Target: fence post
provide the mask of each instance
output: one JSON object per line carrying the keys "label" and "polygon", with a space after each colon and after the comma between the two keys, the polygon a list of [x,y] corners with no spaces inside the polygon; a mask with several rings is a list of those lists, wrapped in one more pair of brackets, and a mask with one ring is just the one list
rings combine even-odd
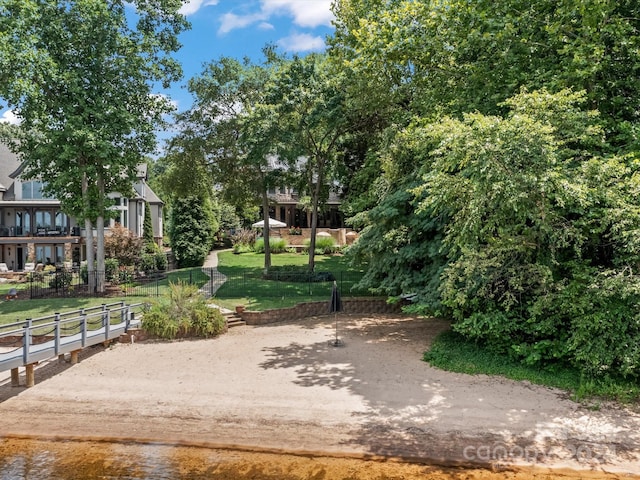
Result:
{"label": "fence post", "polygon": [[123,309],[123,313],[125,314],[125,332],[129,330],[130,322],[130,305],[127,305],[126,308]]}
{"label": "fence post", "polygon": [[104,318],[105,328],[105,340],[109,340],[110,338],[110,314],[111,314],[110,310],[106,310],[106,317],[102,317]]}
{"label": "fence post", "polygon": [[55,347],[55,355],[59,355],[60,345],[60,313],[56,311],[55,316],[55,323],[56,321],[55,330],[55,338],[54,343]]}
{"label": "fence post", "polygon": [[81,330],[81,347],[85,347],[86,343],[87,329],[87,316],[85,310],[86,309],[81,309],[81,315],[82,321],[80,326]]}
{"label": "fence post", "polygon": [[31,329],[32,327],[32,319],[27,319],[24,327],[23,342],[23,361],[25,365],[29,365],[30,355],[30,347],[32,335]]}

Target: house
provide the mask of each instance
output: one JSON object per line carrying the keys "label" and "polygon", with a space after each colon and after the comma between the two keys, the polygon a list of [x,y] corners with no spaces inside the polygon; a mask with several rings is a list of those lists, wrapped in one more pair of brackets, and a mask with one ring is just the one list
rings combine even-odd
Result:
{"label": "house", "polygon": [[[295,189],[288,187],[270,188],[268,195],[271,204],[270,209],[270,217],[286,223],[290,227],[294,227],[309,228],[311,223],[310,214],[310,208],[306,208],[301,202],[300,196]],[[344,228],[344,223],[343,213],[339,210],[341,203],[339,195],[335,190],[330,190],[328,198],[321,207],[318,217],[318,227],[335,228]]]}
{"label": "house", "polygon": [[[43,182],[39,180],[21,180],[20,175],[22,168],[18,157],[9,150],[6,145],[0,144],[0,263],[6,263],[11,270],[22,271],[27,263],[58,264],[69,262],[77,264],[86,258],[84,225],[62,211],[58,200],[46,197],[42,192]],[[144,223],[145,208],[150,207],[154,239],[161,245],[163,235],[162,214],[163,203],[147,184],[147,170],[146,165],[139,167],[136,181],[133,186],[136,194],[130,199],[115,193],[109,195],[115,202],[114,215],[104,232],[108,236],[108,228],[117,222],[128,228],[137,236],[142,236]]]}
{"label": "house", "polygon": [[[303,199],[295,189],[289,186],[282,186],[269,189],[267,193],[270,204],[269,216],[284,223],[289,227],[309,228],[311,223],[311,206],[303,204]],[[341,204],[340,187],[337,183],[330,186],[328,198],[323,202],[318,213],[318,228],[344,228],[344,217],[339,208]],[[280,161],[279,157],[275,155],[269,155],[267,159],[270,170],[284,170],[288,168],[286,164]],[[299,157],[298,162],[300,166],[306,161],[305,157]]]}

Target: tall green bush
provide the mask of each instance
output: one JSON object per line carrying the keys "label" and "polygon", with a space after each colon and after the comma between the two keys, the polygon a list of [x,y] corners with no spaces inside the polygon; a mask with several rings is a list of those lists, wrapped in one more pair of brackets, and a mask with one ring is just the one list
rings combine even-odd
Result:
{"label": "tall green bush", "polygon": [[212,215],[210,200],[192,196],[175,199],[172,205],[170,234],[172,249],[179,267],[189,267],[202,265],[207,255],[213,246],[215,232],[217,228]]}

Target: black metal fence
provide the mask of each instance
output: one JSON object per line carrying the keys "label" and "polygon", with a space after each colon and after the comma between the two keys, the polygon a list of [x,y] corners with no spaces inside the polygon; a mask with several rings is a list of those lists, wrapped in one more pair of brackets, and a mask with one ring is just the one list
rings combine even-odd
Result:
{"label": "black metal fence", "polygon": [[271,272],[267,275],[252,270],[250,271],[238,271],[220,278],[220,274],[212,274],[212,287],[220,286],[212,296],[220,298],[240,298],[244,297],[263,298],[287,298],[312,299],[316,297],[330,297],[334,281],[343,296],[366,296],[373,295],[368,291],[357,287],[358,282],[362,281],[363,273],[350,271],[322,272],[313,273],[290,271],[279,271]]}
{"label": "black metal fence", "polygon": [[337,283],[339,290],[343,296],[364,296],[371,295],[368,291],[355,287],[362,278],[362,273],[349,271],[308,273],[291,271],[275,271],[267,275],[254,269],[239,269],[230,274],[224,275],[214,268],[194,269],[154,272],[143,275],[124,274],[105,281],[105,292],[97,292],[97,276],[105,274],[98,273],[92,276],[75,271],[62,270],[30,273],[23,290],[28,291],[30,298],[76,297],[81,296],[137,297],[150,297],[161,296],[168,293],[171,283],[180,282],[197,286],[207,297],[228,298],[252,297],[257,298],[288,298],[311,299],[330,295],[333,283]]}
{"label": "black metal fence", "polygon": [[[32,272],[28,276],[26,290],[31,298],[75,297],[84,296],[104,296],[119,297],[142,296],[146,297],[162,295],[167,290],[169,272],[163,271],[134,276],[129,273],[107,279],[101,271],[94,274],[82,273],[78,271],[58,270],[56,271]],[[98,292],[97,286],[99,277],[105,278],[105,292]],[[201,274],[201,279],[192,278],[192,282],[205,281],[209,278]]]}

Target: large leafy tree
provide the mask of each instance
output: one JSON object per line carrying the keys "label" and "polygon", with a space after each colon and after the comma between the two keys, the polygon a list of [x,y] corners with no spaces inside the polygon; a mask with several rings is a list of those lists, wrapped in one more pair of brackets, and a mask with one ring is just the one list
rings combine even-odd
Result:
{"label": "large leafy tree", "polygon": [[221,186],[223,199],[235,203],[240,211],[249,211],[248,204],[262,203],[265,223],[265,269],[270,267],[271,261],[268,237],[269,233],[268,222],[269,208],[268,189],[278,183],[279,170],[274,162],[275,139],[273,133],[273,116],[270,106],[265,103],[264,98],[271,72],[271,66],[224,57],[205,66],[202,73],[189,81],[189,89],[194,97],[193,107],[177,116],[179,132],[171,141],[167,157],[171,166],[165,178],[178,191],[208,190],[212,183]]}
{"label": "large leafy tree", "polygon": [[638,99],[640,87],[637,81],[640,65],[640,20],[638,3],[631,0],[588,0],[577,2],[571,0],[528,2],[518,0],[480,1],[448,0],[439,3],[428,0],[344,0],[336,4],[337,30],[333,43],[335,54],[344,60],[360,83],[371,108],[379,109],[389,105],[397,106],[396,114],[408,119],[415,114],[432,118],[440,114],[459,114],[476,110],[488,115],[504,112],[500,104],[524,86],[531,90],[543,88],[555,91],[567,88],[585,92],[589,108],[598,109],[611,130],[609,134],[619,147],[625,142],[637,145]]}
{"label": "large leafy tree", "polygon": [[458,331],[533,362],[564,357],[590,373],[619,372],[632,375],[640,374],[637,350],[637,261],[638,201],[636,196],[640,91],[638,80],[640,11],[635,1],[477,1],[343,0],[335,5],[337,28],[331,52],[348,70],[360,108],[384,115],[387,128],[381,148],[365,154],[368,179],[380,174],[369,189],[357,189],[349,205],[373,205],[353,217],[364,228],[362,237],[373,249],[369,253],[364,243],[353,249],[360,259],[369,260],[367,280],[389,294],[416,293],[418,311],[448,313],[456,318]]}
{"label": "large leafy tree", "polygon": [[308,194],[311,200],[311,233],[309,253],[309,270],[313,272],[315,265],[315,244],[319,210],[328,193],[328,189],[338,176],[343,142],[352,127],[348,120],[346,94],[343,87],[346,80],[344,71],[337,68],[326,55],[312,54],[305,57],[296,57],[289,61],[282,62],[276,70],[266,100],[270,104],[276,120],[274,127],[276,141],[273,145],[281,158],[288,162],[288,172],[297,176],[299,189]]}
{"label": "large leafy tree", "polygon": [[[108,192],[117,191],[126,194],[130,192],[137,166],[155,147],[155,129],[163,123],[162,116],[172,110],[168,100],[152,93],[153,85],[159,82],[165,86],[181,77],[181,68],[169,55],[178,49],[177,34],[189,26],[178,12],[181,0],[137,0],[125,3],[121,0],[4,0],[0,6],[0,94],[15,110],[22,123],[24,135],[14,146],[26,162],[23,177],[47,180],[46,192],[58,198],[66,212],[84,221],[87,238],[88,265],[91,275],[96,271],[97,288],[102,291],[104,276],[104,220],[109,211]],[[97,229],[97,269],[93,257],[93,227]],[[135,25],[130,24],[128,8],[135,8]]]}
{"label": "large leafy tree", "polygon": [[468,114],[461,120],[449,118],[422,127],[435,144],[431,152],[431,162],[423,167],[423,182],[416,192],[423,196],[419,209],[433,218],[446,218],[443,240],[448,259],[440,287],[442,301],[456,321],[455,330],[533,363],[555,359],[569,360],[589,374],[617,373],[640,376],[640,353],[634,346],[640,338],[637,308],[640,301],[640,279],[636,273],[640,251],[637,233],[640,228],[640,208],[636,197],[640,172],[637,157],[608,154],[599,118],[581,108],[584,95],[563,91],[554,95],[541,91],[519,94],[506,102],[509,113],[502,117]]}

